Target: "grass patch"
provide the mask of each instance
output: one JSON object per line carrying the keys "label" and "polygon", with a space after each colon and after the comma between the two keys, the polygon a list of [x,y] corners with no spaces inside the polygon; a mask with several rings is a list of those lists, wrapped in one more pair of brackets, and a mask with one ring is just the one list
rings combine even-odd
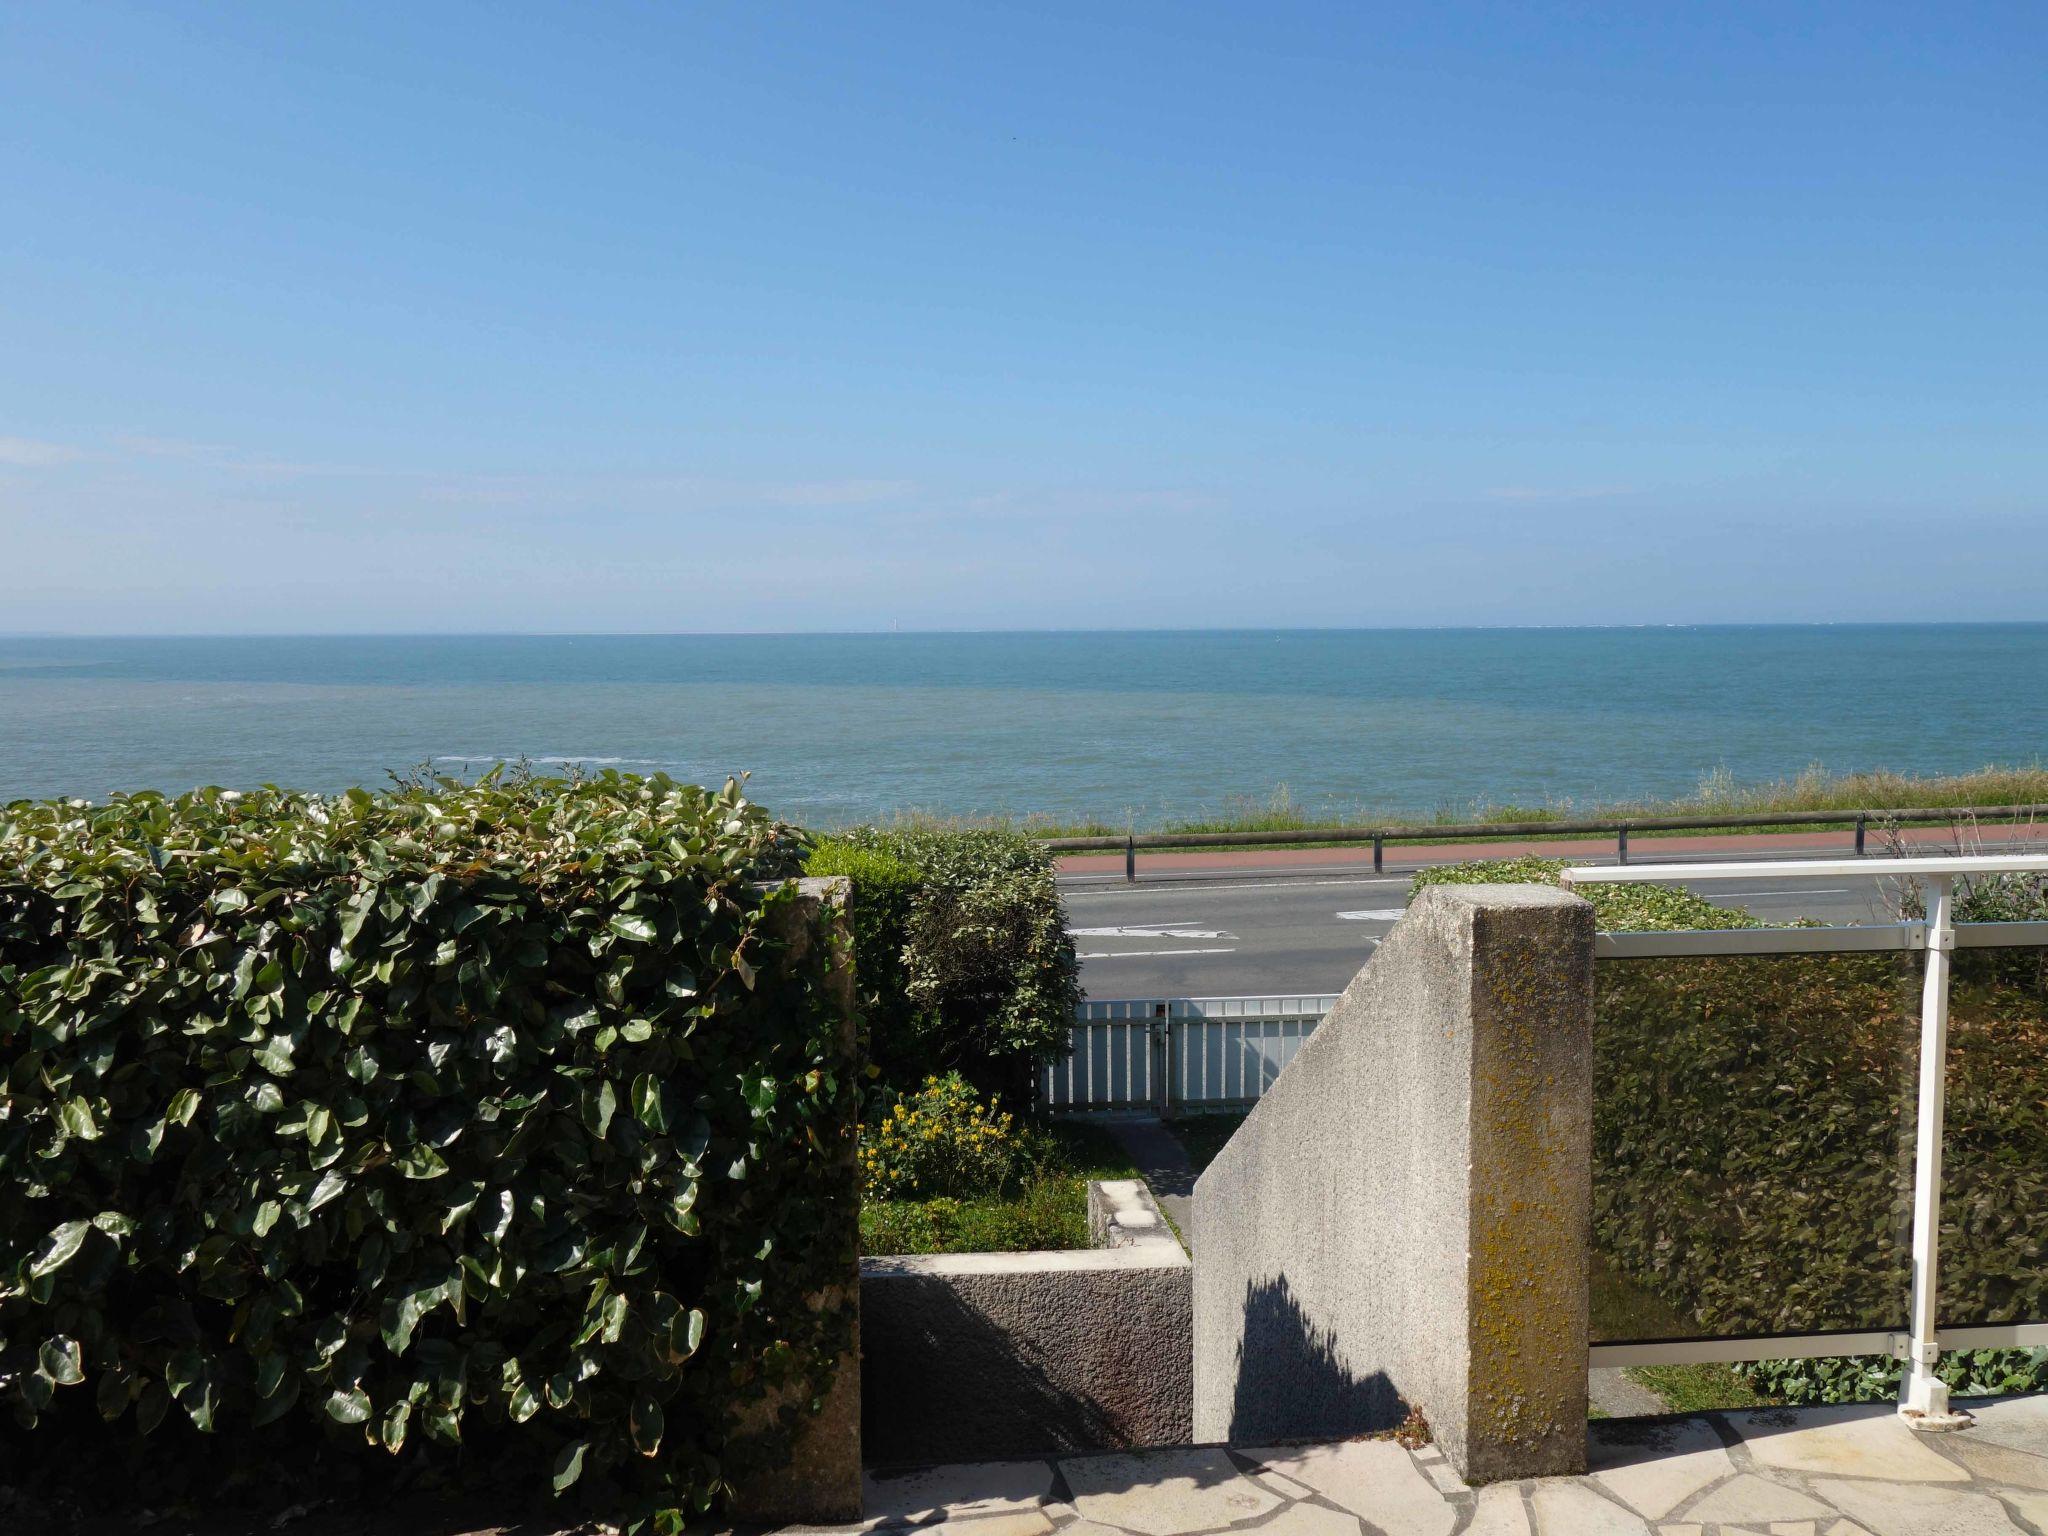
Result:
{"label": "grass patch", "polygon": [[1054,1176],[1037,1176],[1009,1196],[963,1200],[941,1197],[923,1201],[894,1200],[865,1202],[860,1215],[862,1254],[916,1254],[1053,1251],[1088,1247],[1084,1180]]}
{"label": "grass patch", "polygon": [[[1697,1332],[1697,1328],[1652,1292],[1634,1284],[1594,1252],[1589,1280],[1591,1337],[1596,1341],[1680,1337]],[[1624,1373],[1628,1379],[1661,1397],[1671,1412],[1694,1412],[1775,1406],[1784,1400],[1759,1392],[1726,1363],[1628,1367]]]}
{"label": "grass patch", "polygon": [[1708,1363],[1704,1364],[1630,1367],[1624,1373],[1630,1380],[1662,1397],[1671,1413],[1690,1413],[1781,1406],[1785,1399],[1760,1393],[1743,1379],[1730,1364]]}
{"label": "grass patch", "polygon": [[[950,828],[999,827],[1037,837],[1121,836],[1130,833],[1214,833],[1307,832],[1345,827],[1492,824],[1796,812],[1842,811],[1848,824],[1858,812],[1892,809],[2048,804],[2048,764],[1990,765],[1974,771],[1948,775],[1911,775],[1882,770],[1836,774],[1817,764],[1792,777],[1740,784],[1723,768],[1704,775],[1691,795],[1611,801],[1556,798],[1532,802],[1444,802],[1430,809],[1330,798],[1314,806],[1297,803],[1284,783],[1266,796],[1232,796],[1221,809],[1188,816],[1165,810],[1130,810],[1110,815],[953,816],[915,811],[901,812],[890,825]],[[1698,832],[1674,831],[1659,836],[1709,835],[1713,828]]]}
{"label": "grass patch", "polygon": [[1141,1176],[1115,1138],[1099,1127],[1058,1120],[1035,1128],[1046,1136],[1053,1152],[1012,1190],[996,1195],[968,1199],[874,1200],[865,1201],[860,1214],[861,1252],[866,1255],[1057,1251],[1089,1247],[1085,1186],[1090,1180],[1131,1179]]}

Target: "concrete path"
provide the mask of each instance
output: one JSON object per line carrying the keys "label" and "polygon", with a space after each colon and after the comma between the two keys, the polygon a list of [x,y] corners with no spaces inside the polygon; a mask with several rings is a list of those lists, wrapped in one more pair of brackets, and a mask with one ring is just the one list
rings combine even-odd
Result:
{"label": "concrete path", "polygon": [[1223,1531],[1293,1536],[1812,1536],[2044,1536],[2048,1531],[2048,1396],[1973,1403],[1975,1427],[1949,1435],[1918,1435],[1886,1405],[1712,1415],[1590,1426],[1590,1475],[1466,1488],[1433,1446],[1411,1451],[1385,1440],[1267,1449],[1189,1448],[869,1474],[866,1522],[846,1532],[943,1526],[955,1536],[1188,1536]]}
{"label": "concrete path", "polygon": [[1090,1121],[1116,1137],[1132,1160],[1191,1251],[1193,1220],[1193,1196],[1197,1173],[1182,1144],[1155,1115],[1138,1113],[1091,1116]]}

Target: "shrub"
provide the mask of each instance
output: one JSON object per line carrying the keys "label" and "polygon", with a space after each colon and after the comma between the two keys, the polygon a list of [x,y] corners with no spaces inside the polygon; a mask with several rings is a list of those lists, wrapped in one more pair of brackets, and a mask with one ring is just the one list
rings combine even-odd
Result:
{"label": "shrub", "polygon": [[[1760,926],[1747,912],[1719,906],[1689,891],[1647,884],[1591,884],[1577,892],[1593,904],[1599,928],[1615,931],[1667,931],[1683,929],[1727,929]],[[1413,878],[1416,890],[1433,884],[1511,883],[1559,884],[1568,862],[1531,856],[1506,860],[1475,860],[1424,868]]]}
{"label": "shrub", "polygon": [[[1759,1361],[1735,1367],[1740,1376],[1760,1390],[1793,1405],[1875,1402],[1894,1399],[1900,1394],[1904,1365],[1885,1356],[1849,1356],[1829,1358]],[[1945,1351],[1936,1365],[1937,1373],[1955,1395],[2007,1395],[2048,1390],[2048,1348]]]}
{"label": "shrub", "polygon": [[958,1073],[930,1077],[918,1091],[899,1100],[862,1136],[861,1155],[865,1195],[879,1199],[919,1199],[997,1194],[1012,1177],[1021,1148],[1013,1117],[981,1099]]}
{"label": "shrub", "polygon": [[1960,883],[1954,905],[1954,916],[1956,921],[2048,921],[2048,875],[2037,873],[2001,873],[1969,877]]}
{"label": "shrub", "polygon": [[807,875],[847,877],[851,884],[850,916],[855,950],[856,981],[874,1074],[907,1084],[918,1082],[918,1076],[903,1076],[908,1061],[921,1054],[917,1041],[930,1020],[910,1002],[907,991],[908,974],[903,955],[915,899],[924,881],[917,867],[887,851],[828,838],[812,849],[806,860]]}
{"label": "shrub", "polygon": [[[212,1433],[232,1438],[230,1461],[288,1466],[376,1446],[435,1476],[621,1488],[666,1510],[706,1505],[777,1450],[779,1430],[741,1433],[764,1401],[815,1400],[848,1338],[844,1318],[809,1303],[853,1262],[851,1135],[857,1099],[823,947],[809,941],[790,884],[797,840],[739,795],[610,773],[589,782],[487,778],[328,798],[273,790],[9,805],[0,815],[0,1393],[38,1438],[79,1428],[81,1403],[115,1423],[142,1498],[184,1491]],[[114,1430],[74,1437],[97,1451]]]}
{"label": "shrub", "polygon": [[958,1070],[976,1087],[1022,1104],[1030,1098],[1032,1065],[1065,1052],[1080,991],[1079,970],[1049,855],[1028,837],[996,829],[859,829],[822,840],[806,861],[809,873],[843,873],[853,878],[858,970],[869,1032],[869,1056],[884,1083],[901,1089],[932,1074]]}
{"label": "shrub", "polygon": [[[863,1132],[863,1162],[869,1190],[860,1215],[862,1251],[871,1254],[994,1252],[1076,1249],[1089,1247],[1086,1183],[1092,1179],[1128,1179],[1140,1176],[1122,1145],[1103,1128],[1069,1121],[1016,1122],[973,1094],[956,1076],[931,1080],[921,1092],[887,1111]],[[918,1170],[917,1158],[940,1165],[940,1174],[923,1178],[923,1187],[946,1186],[950,1192],[929,1196],[909,1190],[910,1177],[887,1178],[891,1168]],[[962,1153],[949,1157],[932,1150],[950,1139],[968,1144]],[[885,1139],[896,1145],[878,1157],[875,1151]]]}

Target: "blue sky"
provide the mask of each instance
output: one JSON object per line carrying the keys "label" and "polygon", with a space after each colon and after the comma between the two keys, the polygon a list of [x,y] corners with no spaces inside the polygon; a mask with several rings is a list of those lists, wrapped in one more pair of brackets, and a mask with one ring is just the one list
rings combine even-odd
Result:
{"label": "blue sky", "polygon": [[2048,611],[2048,12],[2036,5],[758,5],[8,6],[0,30],[0,631],[678,630],[2040,618]]}

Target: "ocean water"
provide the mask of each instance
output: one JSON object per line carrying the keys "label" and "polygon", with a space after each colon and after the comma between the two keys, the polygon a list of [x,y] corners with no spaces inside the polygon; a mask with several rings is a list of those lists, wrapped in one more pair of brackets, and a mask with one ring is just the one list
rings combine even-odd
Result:
{"label": "ocean water", "polygon": [[473,772],[503,758],[657,771],[709,783],[751,769],[753,796],[781,814],[824,826],[908,808],[967,814],[1095,815],[1141,826],[1266,798],[1281,784],[1303,806],[1417,811],[1548,800],[1595,801],[1686,793],[1716,768],[1745,781],[1791,774],[1810,764],[1934,773],[2048,756],[2048,624],[2006,625],[688,636],[0,639],[0,800],[200,785],[374,786],[417,763]]}

